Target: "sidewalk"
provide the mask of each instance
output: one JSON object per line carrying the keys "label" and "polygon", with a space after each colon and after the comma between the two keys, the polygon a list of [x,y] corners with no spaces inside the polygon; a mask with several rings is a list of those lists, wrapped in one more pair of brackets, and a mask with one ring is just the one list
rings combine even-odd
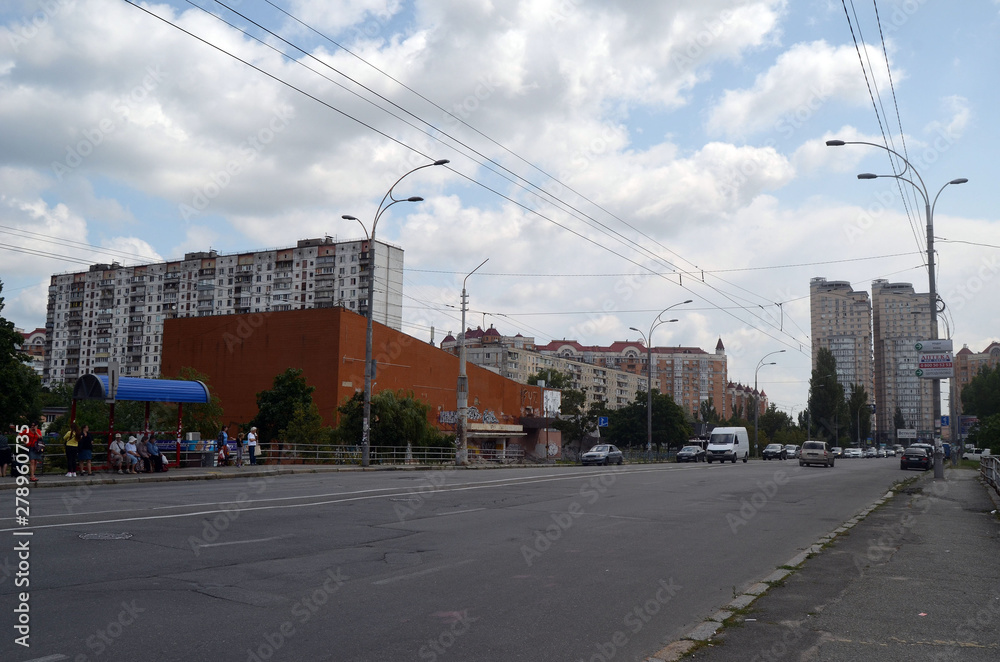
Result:
{"label": "sidewalk", "polygon": [[996,495],[980,481],[978,471],[947,468],[943,480],[935,481],[929,471],[867,512],[788,563],[798,569],[781,569],[737,598],[728,607],[681,640],[648,658],[649,662],[678,659],[687,651],[686,660],[739,661],[811,660],[828,662],[940,660],[994,661],[1000,658],[1000,521]]}

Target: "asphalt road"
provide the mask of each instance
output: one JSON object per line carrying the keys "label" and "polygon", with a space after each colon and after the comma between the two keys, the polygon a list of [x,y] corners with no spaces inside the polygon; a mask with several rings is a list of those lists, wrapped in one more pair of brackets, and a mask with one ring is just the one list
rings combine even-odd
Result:
{"label": "asphalt road", "polygon": [[[5,660],[380,660],[640,660],[688,631],[723,604],[884,494],[903,474],[892,458],[839,461],[834,469],[802,467],[793,462],[605,467],[556,467],[486,471],[449,470],[315,474],[253,479],[43,489],[31,491],[29,528],[16,526],[14,492],[2,491],[0,597],[3,622],[0,657]],[[24,590],[30,591],[30,650],[14,644],[14,611]],[[15,530],[30,531],[29,587],[14,587],[18,565]]]}

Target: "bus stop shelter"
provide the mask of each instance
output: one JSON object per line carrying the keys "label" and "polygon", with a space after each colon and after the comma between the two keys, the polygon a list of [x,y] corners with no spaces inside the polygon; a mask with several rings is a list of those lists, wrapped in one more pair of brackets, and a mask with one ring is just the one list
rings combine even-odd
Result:
{"label": "bus stop shelter", "polygon": [[200,381],[188,380],[149,379],[130,377],[118,377],[112,381],[107,375],[86,374],[78,378],[74,386],[70,420],[76,420],[76,400],[104,400],[109,403],[109,440],[114,434],[114,422],[115,402],[120,401],[134,401],[145,402],[145,429],[149,429],[150,403],[155,402],[178,404],[178,413],[176,435],[178,458],[183,434],[182,426],[183,404],[201,404],[210,402],[210,395],[207,386]]}

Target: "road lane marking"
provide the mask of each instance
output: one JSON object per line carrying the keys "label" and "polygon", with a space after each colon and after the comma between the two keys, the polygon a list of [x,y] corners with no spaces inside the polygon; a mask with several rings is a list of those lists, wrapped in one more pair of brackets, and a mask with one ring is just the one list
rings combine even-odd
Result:
{"label": "road lane marking", "polygon": [[196,545],[200,548],[205,548],[223,546],[242,544],[265,542],[293,537],[290,533],[287,535],[277,536],[259,539],[235,541],[224,542],[220,543],[200,544]]}
{"label": "road lane marking", "polygon": [[473,559],[468,559],[457,563],[426,569],[412,573],[394,576],[373,582],[374,585],[383,585],[402,580],[419,577],[435,573],[445,570],[450,570],[473,562]]}
{"label": "road lane marking", "polygon": [[445,516],[479,511],[486,510],[486,508],[472,508],[474,509],[469,509],[454,511],[444,512],[440,513],[436,513],[435,516]]}

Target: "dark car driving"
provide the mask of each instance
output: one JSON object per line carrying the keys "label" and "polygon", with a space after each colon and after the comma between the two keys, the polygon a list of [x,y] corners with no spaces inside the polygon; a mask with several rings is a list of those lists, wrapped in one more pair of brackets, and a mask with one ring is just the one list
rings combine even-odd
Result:
{"label": "dark car driving", "polygon": [[678,462],[704,462],[706,459],[706,450],[698,446],[685,446],[677,453],[676,460]]}
{"label": "dark car driving", "polygon": [[773,443],[766,446],[762,453],[763,460],[769,460],[774,459],[785,460],[787,456],[785,445]]}
{"label": "dark car driving", "polygon": [[900,467],[902,471],[910,468],[918,468],[924,470],[930,469],[931,465],[931,459],[925,449],[910,447],[904,451],[900,459]]}

